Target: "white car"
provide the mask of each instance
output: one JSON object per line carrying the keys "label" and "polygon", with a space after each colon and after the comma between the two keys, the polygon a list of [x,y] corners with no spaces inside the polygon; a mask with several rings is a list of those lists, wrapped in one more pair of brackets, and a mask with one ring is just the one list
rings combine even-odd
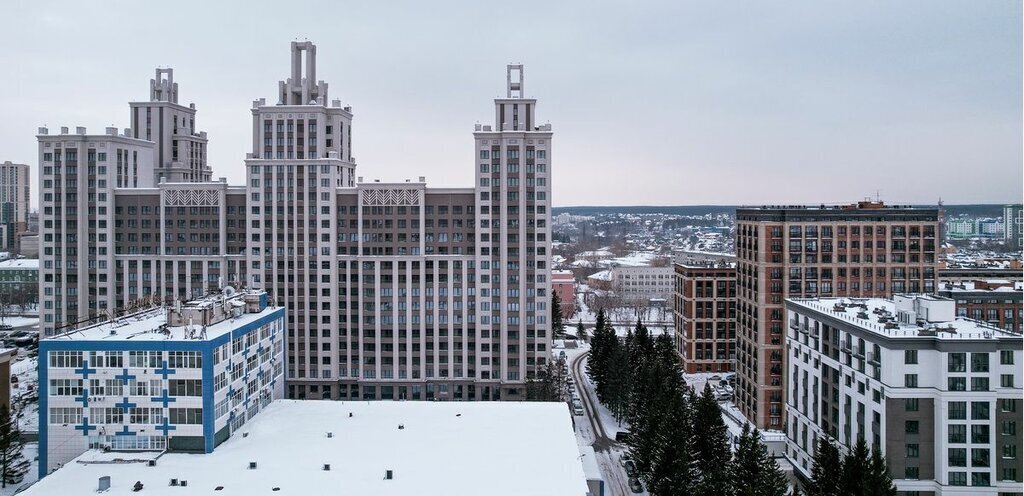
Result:
{"label": "white car", "polygon": [[580,416],[584,415],[584,411],[581,405],[577,403],[576,402],[573,406],[573,411],[574,415]]}

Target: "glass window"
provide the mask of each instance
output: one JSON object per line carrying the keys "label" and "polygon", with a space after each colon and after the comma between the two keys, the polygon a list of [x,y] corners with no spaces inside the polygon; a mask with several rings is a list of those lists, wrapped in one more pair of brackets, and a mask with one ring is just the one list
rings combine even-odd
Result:
{"label": "glass window", "polygon": [[971,356],[972,363],[971,364],[972,372],[989,372],[989,353],[972,353]]}
{"label": "glass window", "polygon": [[1000,363],[1003,365],[1012,365],[1014,362],[1014,354],[1013,350],[1000,350]]}
{"label": "glass window", "polygon": [[966,467],[967,463],[966,454],[966,448],[949,448],[948,451],[948,462],[949,466],[954,467]]}
{"label": "glass window", "polygon": [[952,420],[961,420],[966,419],[966,413],[967,407],[966,402],[962,401],[953,401],[948,403],[948,418]]}
{"label": "glass window", "polygon": [[913,420],[905,421],[905,430],[906,434],[919,434],[919,421]]}
{"label": "glass window", "polygon": [[948,353],[948,372],[966,372],[966,353]]}
{"label": "glass window", "polygon": [[917,350],[905,350],[905,364],[918,364],[918,354]]}
{"label": "glass window", "polygon": [[949,485],[954,486],[967,486],[967,479],[966,472],[952,472],[952,471],[948,473],[948,477]]}
{"label": "glass window", "polygon": [[948,426],[948,443],[966,443],[967,439],[966,430],[966,425],[958,424],[952,424]]}

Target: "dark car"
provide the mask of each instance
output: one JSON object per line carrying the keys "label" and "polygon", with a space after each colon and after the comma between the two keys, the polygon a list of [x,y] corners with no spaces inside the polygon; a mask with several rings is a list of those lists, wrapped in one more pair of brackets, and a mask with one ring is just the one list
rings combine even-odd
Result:
{"label": "dark car", "polygon": [[623,465],[624,468],[628,477],[632,478],[636,477],[637,473],[636,466],[632,460],[627,460]]}
{"label": "dark car", "polygon": [[625,431],[620,431],[616,433],[615,437],[615,441],[621,443],[627,442],[629,438],[629,432]]}
{"label": "dark car", "polygon": [[633,493],[641,493],[644,489],[642,485],[638,479],[634,477],[630,477],[628,482],[630,489]]}

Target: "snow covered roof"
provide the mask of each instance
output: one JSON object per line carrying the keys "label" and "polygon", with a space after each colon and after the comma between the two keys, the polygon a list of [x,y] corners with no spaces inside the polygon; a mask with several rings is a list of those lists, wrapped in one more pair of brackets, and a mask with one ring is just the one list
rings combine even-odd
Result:
{"label": "snow covered roof", "polygon": [[599,281],[612,281],[612,272],[608,270],[605,270],[592,274],[587,278]]}
{"label": "snow covered roof", "polygon": [[[166,453],[151,468],[146,462],[81,463],[97,456],[90,451],[29,487],[24,496],[60,495],[64,496],[93,495],[100,476],[111,476],[109,495],[130,495],[137,480],[144,484],[142,495],[218,494],[223,496],[259,494],[292,495],[329,494],[363,495],[514,496],[585,496],[588,487],[569,412],[564,403],[518,402],[354,402],[277,400],[209,454]],[[187,480],[187,488],[168,485],[171,479]],[[392,470],[393,480],[385,479],[386,470]],[[130,452],[123,458],[144,458]],[[249,470],[250,461],[258,465]]]}
{"label": "snow covered roof", "polygon": [[24,258],[20,259],[11,259],[0,261],[0,270],[38,270],[40,266],[38,259],[31,259]]}

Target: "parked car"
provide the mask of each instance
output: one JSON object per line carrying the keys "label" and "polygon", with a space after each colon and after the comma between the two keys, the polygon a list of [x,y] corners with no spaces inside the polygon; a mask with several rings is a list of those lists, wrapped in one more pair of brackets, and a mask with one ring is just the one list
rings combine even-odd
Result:
{"label": "parked car", "polygon": [[616,433],[615,437],[615,441],[620,443],[627,442],[629,438],[629,432],[625,431],[620,431]]}
{"label": "parked car", "polygon": [[629,477],[628,481],[630,489],[634,493],[640,493],[644,491],[644,489],[642,485],[638,479],[634,477]]}
{"label": "parked car", "polygon": [[580,416],[584,415],[584,411],[581,405],[577,403],[573,405],[573,414],[579,416]]}
{"label": "parked car", "polygon": [[636,477],[637,473],[635,464],[632,460],[628,460],[622,464],[628,477],[632,478]]}

